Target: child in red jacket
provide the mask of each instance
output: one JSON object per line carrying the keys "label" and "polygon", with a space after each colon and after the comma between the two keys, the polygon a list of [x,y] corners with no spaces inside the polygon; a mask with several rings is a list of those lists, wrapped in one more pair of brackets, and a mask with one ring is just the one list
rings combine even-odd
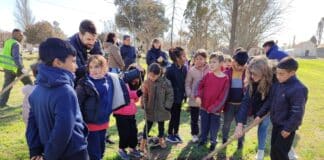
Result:
{"label": "child in red jacket", "polygon": [[217,142],[216,140],[218,131],[220,124],[220,114],[224,106],[227,96],[229,89],[229,80],[228,76],[221,71],[222,66],[224,61],[224,56],[221,54],[213,54],[210,56],[210,60],[209,64],[211,72],[207,73],[203,78],[200,83],[198,89],[198,94],[196,97],[196,103],[201,106],[200,110],[201,124],[201,132],[199,146],[205,145],[207,140],[208,132],[210,135],[210,151],[214,150]]}

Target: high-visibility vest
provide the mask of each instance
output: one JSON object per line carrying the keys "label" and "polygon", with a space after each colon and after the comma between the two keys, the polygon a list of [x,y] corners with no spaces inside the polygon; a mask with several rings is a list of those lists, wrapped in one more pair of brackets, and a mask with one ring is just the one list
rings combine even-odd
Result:
{"label": "high-visibility vest", "polygon": [[[13,72],[17,73],[18,68],[14,61],[13,57],[11,53],[13,45],[16,43],[20,44],[15,40],[13,39],[9,39],[5,41],[4,46],[2,53],[0,53],[0,67],[4,69],[13,71]],[[20,46],[19,48],[21,48]]]}

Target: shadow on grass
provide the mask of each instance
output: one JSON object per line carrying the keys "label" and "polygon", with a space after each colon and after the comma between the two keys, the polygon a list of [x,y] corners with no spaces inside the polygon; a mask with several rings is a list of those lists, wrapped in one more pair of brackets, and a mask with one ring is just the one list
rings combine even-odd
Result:
{"label": "shadow on grass", "polygon": [[182,149],[179,155],[176,159],[183,160],[200,159],[201,159],[206,156],[209,152],[209,151],[206,145],[204,146],[199,147],[197,146],[198,144],[196,143],[188,142],[186,146]]}

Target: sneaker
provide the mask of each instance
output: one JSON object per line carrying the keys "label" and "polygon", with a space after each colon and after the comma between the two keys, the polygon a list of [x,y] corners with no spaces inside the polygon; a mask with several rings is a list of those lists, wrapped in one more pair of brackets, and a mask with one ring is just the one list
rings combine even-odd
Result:
{"label": "sneaker", "polygon": [[193,135],[192,138],[192,142],[195,143],[199,141],[199,139],[197,135]]}
{"label": "sneaker", "polygon": [[172,143],[176,143],[179,141],[175,138],[176,137],[172,135],[168,135],[166,138],[167,141]]}
{"label": "sneaker", "polygon": [[181,137],[177,134],[173,136],[175,137],[174,138],[178,141],[176,142],[182,143],[182,141]]}
{"label": "sneaker", "polygon": [[125,160],[129,160],[130,159],[128,155],[127,156],[127,152],[123,149],[119,149],[118,151],[118,155],[119,155],[121,159]]}
{"label": "sneaker", "polygon": [[257,160],[263,160],[264,156],[264,150],[258,150],[256,155],[255,158]]}
{"label": "sneaker", "polygon": [[209,151],[211,152],[215,150],[215,146],[217,145],[212,143],[210,146]]}
{"label": "sneaker", "polygon": [[159,138],[157,137],[149,137],[148,140],[148,145],[151,147],[155,147],[160,145],[159,142]]}
{"label": "sneaker", "polygon": [[293,149],[291,148],[289,152],[288,153],[289,160],[297,160],[298,158],[298,157]]}
{"label": "sneaker", "polygon": [[227,141],[227,139],[224,139],[222,141],[224,145]]}
{"label": "sneaker", "polygon": [[143,157],[142,153],[139,151],[135,149],[131,149],[133,150],[128,154],[131,156],[135,158],[139,158]]}

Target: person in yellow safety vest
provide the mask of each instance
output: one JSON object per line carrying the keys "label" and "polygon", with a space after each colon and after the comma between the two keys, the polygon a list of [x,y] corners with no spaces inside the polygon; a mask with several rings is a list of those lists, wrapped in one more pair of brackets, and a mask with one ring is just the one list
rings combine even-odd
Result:
{"label": "person in yellow safety vest", "polygon": [[[0,67],[3,68],[4,72],[4,82],[2,90],[13,82],[15,79],[23,74],[26,74],[27,72],[23,65],[21,53],[22,47],[20,43],[21,43],[23,39],[23,35],[22,31],[18,29],[14,29],[12,32],[12,38],[5,41],[3,50],[0,54]],[[12,86],[10,89],[5,92],[1,95],[0,96],[0,107],[2,107],[7,106],[7,102],[9,98],[10,92],[12,88]],[[24,85],[31,84],[32,84],[32,81],[29,76],[25,76],[25,77],[21,79],[21,80]]]}

